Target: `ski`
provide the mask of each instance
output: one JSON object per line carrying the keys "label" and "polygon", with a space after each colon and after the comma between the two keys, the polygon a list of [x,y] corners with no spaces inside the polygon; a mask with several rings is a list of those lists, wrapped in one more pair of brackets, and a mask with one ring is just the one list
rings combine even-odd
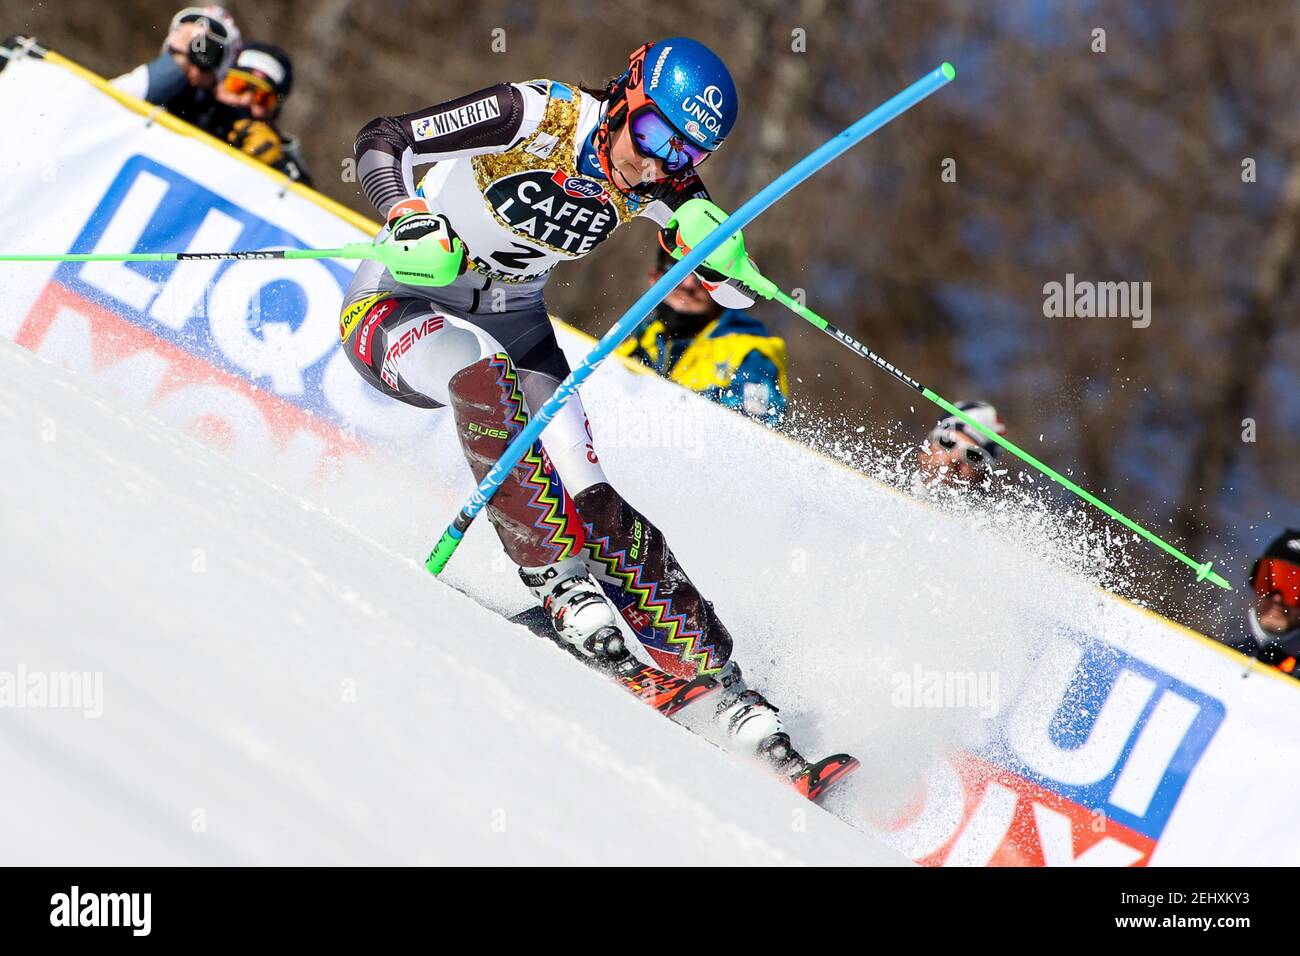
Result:
{"label": "ski", "polygon": [[859,768],[860,762],[850,755],[842,753],[829,756],[815,762],[808,761],[793,746],[787,733],[781,732],[765,740],[760,750],[760,757],[797,791],[814,803],[838,782],[848,777]]}
{"label": "ski", "polygon": [[[723,688],[721,682],[711,676],[677,677],[651,665],[629,657],[621,670],[605,671],[615,682],[662,714],[670,717],[692,703],[711,697]],[[816,802],[835,785],[860,768],[860,762],[849,754],[835,754],[814,762],[807,760],[794,748],[786,734],[781,733],[772,742],[765,762],[763,756],[756,759],[777,771],[780,777],[808,800]],[[542,608],[533,606],[506,618],[510,622],[520,626],[570,652],[578,660],[591,666],[576,650],[565,645],[556,638],[547,614]]]}
{"label": "ski", "polygon": [[808,799],[815,802],[837,783],[854,773],[860,766],[860,762],[850,755],[841,753],[826,757],[819,761],[809,764],[791,780],[796,790]]}
{"label": "ski", "polygon": [[[671,716],[690,704],[711,696],[721,688],[719,681],[709,676],[699,676],[690,679],[673,676],[655,666],[643,663],[630,656],[622,667],[612,671],[604,671],[618,684],[665,716]],[[585,659],[556,639],[546,612],[538,607],[531,607],[508,618],[510,622],[524,627],[538,636],[552,641],[585,663]]]}

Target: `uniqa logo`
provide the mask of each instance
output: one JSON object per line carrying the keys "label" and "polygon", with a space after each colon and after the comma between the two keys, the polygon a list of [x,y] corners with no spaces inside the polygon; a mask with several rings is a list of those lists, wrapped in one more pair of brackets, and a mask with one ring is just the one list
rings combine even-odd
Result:
{"label": "uniqa logo", "polygon": [[720,121],[722,113],[723,95],[718,87],[710,85],[700,94],[696,94],[682,102],[682,108],[686,114],[695,118],[700,126],[716,136],[720,133]]}

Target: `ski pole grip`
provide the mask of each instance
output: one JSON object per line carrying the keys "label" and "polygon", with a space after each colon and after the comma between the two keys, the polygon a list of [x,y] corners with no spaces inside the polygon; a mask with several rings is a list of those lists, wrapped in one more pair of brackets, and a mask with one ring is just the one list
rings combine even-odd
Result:
{"label": "ski pole grip", "polygon": [[436,576],[444,569],[459,546],[476,515],[463,508],[444,532],[437,544],[426,559],[425,566],[430,573]]}
{"label": "ski pole grip", "polygon": [[426,569],[436,577],[447,565],[463,539],[463,535],[453,535],[453,529],[448,528],[443,534],[434,548],[427,557],[425,564]]}

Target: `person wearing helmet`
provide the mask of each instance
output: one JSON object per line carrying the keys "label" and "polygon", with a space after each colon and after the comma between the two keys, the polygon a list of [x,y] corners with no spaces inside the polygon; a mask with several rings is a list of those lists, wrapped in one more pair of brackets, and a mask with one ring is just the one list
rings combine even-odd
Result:
{"label": "person wearing helmet", "polygon": [[172,18],[160,55],[155,59],[112,81],[112,85],[121,91],[164,107],[172,114],[208,132],[224,123],[229,112],[214,95],[219,79],[233,62],[240,46],[241,34],[232,16],[222,6],[185,7]]}
{"label": "person wearing helmet", "polygon": [[[927,489],[943,486],[962,488],[987,488],[990,483],[992,466],[1002,447],[955,415],[949,415],[938,422],[928,435],[917,456],[920,484]],[[982,401],[958,403],[956,407],[994,433],[1004,435],[1006,429],[993,405]]]}
{"label": "person wearing helmet", "polygon": [[285,50],[270,44],[251,42],[245,44],[217,87],[216,94],[220,101],[238,112],[224,137],[230,144],[294,180],[310,186],[310,180],[297,140],[284,135],[275,123],[292,89],[293,79],[292,61]]}
{"label": "person wearing helmet", "polygon": [[[668,221],[687,199],[709,196],[698,173],[730,133],[737,117],[737,90],[723,62],[701,42],[679,37],[645,44],[631,55],[627,69],[599,89],[546,79],[495,85],[409,114],[375,118],[360,131],[355,148],[359,185],[387,223],[375,242],[395,244],[422,263],[409,285],[379,262],[363,261],[346,295],[339,330],[348,361],[372,386],[394,399],[427,409],[450,405],[460,442],[475,478],[481,480],[526,422],[571,371],[548,316],[542,290],[555,267],[587,256],[619,226],[641,217],[657,224],[664,249],[679,246]],[[614,670],[631,658],[616,624],[616,610],[658,666],[678,676],[718,675],[725,688],[716,718],[737,747],[762,754],[794,777],[801,766],[775,708],[742,680],[727,628],[675,558],[657,527],[619,495],[604,472],[582,402],[575,395],[510,475],[486,510],[531,596],[549,613],[556,638],[595,666]],[[734,279],[702,270],[711,295],[724,309],[748,307],[755,297]],[[433,168],[417,181],[412,169],[423,164]]]}
{"label": "person wearing helmet", "polygon": [[[618,348],[618,353],[649,367],[659,375],[725,406],[771,426],[779,423],[784,412],[789,392],[786,342],[771,333],[761,321],[745,311],[723,308],[710,296],[707,283],[694,273],[688,275]],[[648,281],[653,285],[676,262],[670,251],[660,248]]]}
{"label": "person wearing helmet", "polygon": [[1252,566],[1249,581],[1253,591],[1252,602],[1244,617],[1244,632],[1231,636],[1224,641],[1244,653],[1300,680],[1300,554],[1300,529],[1288,529],[1274,540]]}

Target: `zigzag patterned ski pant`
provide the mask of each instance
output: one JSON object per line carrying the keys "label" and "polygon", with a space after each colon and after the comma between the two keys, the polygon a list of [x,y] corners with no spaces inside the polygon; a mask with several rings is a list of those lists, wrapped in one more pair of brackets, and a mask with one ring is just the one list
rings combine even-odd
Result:
{"label": "zigzag patterned ski pant", "polygon": [[[582,401],[574,395],[512,472],[487,509],[508,556],[521,567],[538,567],[579,554],[657,665],[682,677],[719,671],[731,657],[732,639],[673,556],[659,531],[612,488],[602,469]],[[362,284],[364,264],[349,293],[340,323],[343,346],[351,364],[374,387],[396,399],[423,408],[451,407],[464,453],[476,478],[483,476],[527,422],[529,411],[548,399],[570,370],[539,296],[517,308],[478,313],[468,308],[463,289],[378,288]]]}

